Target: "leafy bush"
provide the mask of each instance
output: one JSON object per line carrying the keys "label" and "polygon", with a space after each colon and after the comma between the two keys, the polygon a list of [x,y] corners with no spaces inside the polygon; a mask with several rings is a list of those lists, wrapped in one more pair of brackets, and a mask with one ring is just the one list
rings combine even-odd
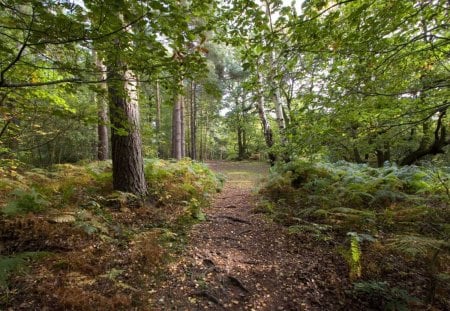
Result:
{"label": "leafy bush", "polygon": [[0,288],[4,288],[8,286],[8,279],[10,275],[24,269],[28,261],[38,259],[48,255],[50,253],[44,252],[24,252],[11,256],[0,256]]}
{"label": "leafy bush", "polygon": [[111,161],[95,162],[83,165],[60,164],[54,166],[48,170],[33,168],[35,169],[27,169],[23,167],[19,167],[9,168],[7,172],[5,169],[0,170],[0,202],[3,206],[2,210],[3,214],[11,216],[30,212],[35,213],[42,212],[50,207],[57,208],[77,207],[92,194],[97,195],[103,192],[110,190],[112,181],[111,174]]}
{"label": "leafy bush", "polygon": [[[439,293],[442,304],[448,303],[438,289],[449,272],[450,247],[450,197],[449,193],[450,167],[427,167],[386,165],[381,168],[373,168],[366,165],[343,162],[332,163],[320,162],[311,163],[299,160],[276,166],[272,171],[268,181],[261,191],[265,200],[271,204],[270,216],[275,220],[289,227],[289,232],[319,236],[324,233],[320,228],[327,228],[326,232],[327,238],[337,241],[337,251],[348,262],[349,278],[354,281],[373,276],[396,279],[410,269],[417,272],[411,276],[415,282],[420,280],[425,283],[422,297],[424,301],[431,302]],[[367,290],[383,302],[385,309],[399,310],[408,304],[407,292],[393,288],[389,288],[385,282],[371,283],[366,282],[355,287],[359,292]],[[375,243],[362,243],[361,237],[372,236]],[[377,253],[376,247],[383,248],[383,255]]]}
{"label": "leafy bush", "polygon": [[[450,220],[450,214],[447,203],[441,208],[437,208],[437,204],[450,202],[447,192],[448,187],[446,183],[450,178],[450,168],[442,168],[438,170],[427,167],[398,167],[394,165],[387,165],[382,168],[371,168],[366,165],[343,162],[331,163],[321,162],[311,163],[298,160],[287,164],[277,166],[272,172],[267,184],[261,191],[269,199],[278,202],[283,202],[282,206],[288,206],[290,214],[294,217],[304,217],[305,211],[311,208],[317,208],[313,213],[309,213],[309,218],[314,221],[321,220],[338,227],[342,227],[344,232],[362,228],[376,230],[389,225],[394,221],[406,224],[419,220],[434,223],[444,223]],[[279,215],[281,219],[286,211],[280,208]]]}
{"label": "leafy bush", "polygon": [[186,159],[176,162],[155,159],[146,161],[145,171],[146,177],[149,187],[149,194],[161,205],[175,204],[182,202],[196,209],[199,206],[206,204],[212,193],[219,191],[223,182],[220,178],[213,173],[210,169],[203,164]]}
{"label": "leafy bush", "polygon": [[12,202],[11,200],[2,211],[6,216],[11,216],[24,213],[33,212],[41,212],[50,205],[50,202],[46,200],[44,196],[38,192],[33,188],[29,189],[31,190],[18,189],[13,192],[15,198]]}
{"label": "leafy bush", "polygon": [[384,310],[390,310],[394,311],[409,310],[409,304],[418,301],[417,298],[410,296],[408,292],[404,289],[397,287],[390,287],[387,282],[371,281],[365,282],[358,282],[354,284],[354,293],[358,296],[365,296],[366,300],[370,302],[372,307],[380,308],[380,307]]}

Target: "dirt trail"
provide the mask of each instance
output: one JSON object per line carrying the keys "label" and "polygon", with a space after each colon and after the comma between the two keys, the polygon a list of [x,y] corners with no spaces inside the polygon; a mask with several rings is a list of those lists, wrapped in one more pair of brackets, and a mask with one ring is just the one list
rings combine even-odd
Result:
{"label": "dirt trail", "polygon": [[254,212],[257,197],[253,190],[261,177],[267,174],[268,167],[260,163],[237,163],[215,162],[209,164],[212,169],[224,173],[227,177],[227,181],[222,192],[215,196],[212,207],[207,212],[207,220],[195,226],[190,235],[190,241],[183,257],[169,268],[166,279],[152,296],[151,303],[151,310],[328,310],[351,309],[345,306],[342,281],[336,273],[336,267],[344,265],[339,259],[324,253],[310,241],[302,241],[286,234],[285,229]]}

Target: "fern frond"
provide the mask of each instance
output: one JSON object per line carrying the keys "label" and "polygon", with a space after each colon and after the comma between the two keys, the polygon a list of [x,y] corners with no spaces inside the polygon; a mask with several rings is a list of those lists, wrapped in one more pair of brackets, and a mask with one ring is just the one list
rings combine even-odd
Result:
{"label": "fern frond", "polygon": [[430,252],[450,247],[450,243],[447,241],[423,236],[411,235],[402,235],[395,238],[389,245],[393,249],[404,253],[410,256],[415,257],[423,257],[429,254]]}
{"label": "fern frond", "polygon": [[0,256],[0,288],[4,288],[8,286],[8,279],[11,274],[19,271],[25,268],[28,260],[32,260],[39,259],[48,255],[48,252],[24,252],[17,254],[14,256],[4,257],[6,256]]}

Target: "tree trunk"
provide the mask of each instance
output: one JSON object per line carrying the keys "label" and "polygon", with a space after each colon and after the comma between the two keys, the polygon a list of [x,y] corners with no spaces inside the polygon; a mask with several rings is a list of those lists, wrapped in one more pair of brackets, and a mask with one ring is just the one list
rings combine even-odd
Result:
{"label": "tree trunk", "polygon": [[199,153],[199,157],[200,161],[203,161],[204,159],[203,155],[204,153],[203,149],[204,151],[203,145],[204,147],[204,141],[203,136],[204,138],[203,132],[204,124],[202,124],[199,129],[200,129],[200,139],[199,146],[200,148]]}
{"label": "tree trunk", "polygon": [[286,145],[285,134],[286,128],[286,124],[284,116],[282,102],[281,103],[281,98],[278,87],[275,91],[274,99],[277,122],[281,138],[282,145]]}
{"label": "tree trunk", "polygon": [[[257,106],[258,113],[262,124],[264,137],[265,139],[266,144],[269,149],[273,146],[274,143],[273,138],[273,133],[268,119],[265,110],[265,105],[264,96],[261,88],[260,91],[258,95]],[[273,152],[269,150],[268,155],[270,163],[272,166],[274,164],[276,160],[276,156]],[[258,79],[260,83],[260,89],[263,84],[262,82],[262,78],[258,73]]]}
{"label": "tree trunk", "polygon": [[157,144],[157,157],[160,158],[162,157],[163,153],[161,142],[161,100],[160,87],[159,80],[157,80],[156,83],[156,118],[155,123],[156,129],[155,127],[156,132]]}
{"label": "tree trunk", "polygon": [[208,139],[209,121],[209,115],[207,109],[205,112],[205,122],[204,127],[205,129],[204,134],[204,138],[203,140],[204,144],[203,151],[204,153],[203,158],[204,160],[208,160]]}
{"label": "tree trunk", "polygon": [[361,156],[358,148],[357,147],[353,147],[353,156],[354,162],[359,164],[364,163],[364,162]]}
{"label": "tree trunk", "polygon": [[243,132],[241,126],[238,126],[237,130],[238,148],[238,160],[243,160],[245,157],[245,152],[243,142]]}
{"label": "tree trunk", "polygon": [[108,89],[110,97],[110,120],[112,127],[111,135],[112,151],[113,173],[113,185],[115,190],[133,193],[137,195],[143,196],[147,194],[147,187],[144,175],[144,169],[142,151],[142,143],[140,133],[138,102],[137,91],[137,83],[134,75],[132,71],[126,68],[126,65],[119,60],[115,59],[109,69],[108,81]]}
{"label": "tree trunk", "polygon": [[196,86],[195,82],[191,81],[191,90],[190,111],[190,136],[191,154],[191,158],[195,160],[197,159],[197,150],[196,146],[197,142],[196,131],[197,133],[196,122],[197,111],[196,100]]}
{"label": "tree trunk", "polygon": [[[185,101],[184,95],[180,94],[179,96],[180,104],[180,136],[181,154],[181,158],[185,157],[186,155],[186,141],[185,136],[186,138],[185,131],[185,121],[184,123],[185,118],[185,114],[184,99]],[[182,82],[181,84],[181,88],[183,86]]]}
{"label": "tree trunk", "polygon": [[242,135],[243,151],[246,158],[248,158],[249,157],[247,141],[247,137],[245,128],[244,127],[242,131]]}
{"label": "tree trunk", "polygon": [[377,164],[378,167],[383,167],[383,166],[386,161],[390,161],[390,148],[389,143],[385,143],[383,149],[378,149],[376,150]]}
{"label": "tree trunk", "polygon": [[424,123],[424,136],[420,144],[419,148],[412,152],[406,156],[401,160],[400,165],[412,165],[417,161],[425,156],[430,155],[434,155],[442,153],[445,153],[444,147],[450,144],[450,140],[447,140],[447,131],[446,127],[443,123],[447,110],[449,106],[446,106],[437,111],[438,117],[436,127],[434,133],[434,138],[433,143],[429,144],[427,132],[428,123]]}
{"label": "tree trunk", "polygon": [[175,97],[173,110],[172,117],[172,158],[179,160],[182,158],[182,119],[181,110],[182,112],[181,103],[181,95],[177,94]]}
{"label": "tree trunk", "polygon": [[[275,84],[275,89],[273,92],[273,102],[274,100],[276,118],[281,139],[282,146],[286,145],[286,140],[285,136],[286,126],[285,118],[283,112],[283,107],[280,92],[279,86]],[[273,33],[272,13],[270,7],[270,2],[265,0],[266,10],[266,14],[268,18],[269,24],[269,28],[272,35]],[[269,53],[269,60],[270,68],[278,68],[275,64],[275,55],[273,51]],[[275,76],[276,72],[269,74],[268,79],[271,81],[275,81]]]}
{"label": "tree trunk", "polygon": [[[107,124],[108,118],[108,104],[105,98],[108,88],[106,82],[101,82],[100,86],[101,90],[96,96],[98,116],[98,124],[97,128],[98,136],[98,143],[97,156],[98,160],[102,161],[108,159],[109,153],[109,141]],[[101,59],[100,59],[95,51],[93,51],[94,60],[98,71],[99,71],[101,80],[106,80],[106,68]]]}

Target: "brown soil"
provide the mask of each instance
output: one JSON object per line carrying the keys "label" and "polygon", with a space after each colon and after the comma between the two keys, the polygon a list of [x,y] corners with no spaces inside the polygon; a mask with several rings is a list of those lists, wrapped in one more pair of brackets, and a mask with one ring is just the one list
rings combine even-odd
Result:
{"label": "brown soil", "polygon": [[254,189],[258,186],[259,180],[267,174],[268,166],[260,163],[240,162],[242,163],[215,162],[209,164],[211,168],[226,175],[227,181],[222,192],[215,197],[211,207],[207,212],[207,220],[195,226],[190,235],[190,241],[183,256],[168,268],[165,279],[152,293],[149,301],[151,310],[360,310],[362,306],[356,306],[357,302],[349,302],[344,291],[349,288],[345,261],[331,251],[324,252],[334,248],[325,242],[313,240],[307,236],[289,235],[283,227],[270,221],[262,214],[254,213],[258,198]]}

